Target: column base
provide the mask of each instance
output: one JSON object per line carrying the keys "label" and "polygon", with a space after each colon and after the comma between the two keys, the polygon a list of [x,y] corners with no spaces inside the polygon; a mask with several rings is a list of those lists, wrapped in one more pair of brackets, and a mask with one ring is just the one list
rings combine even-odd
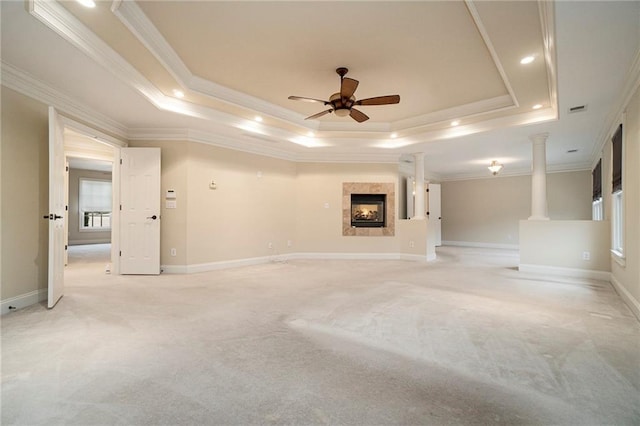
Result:
{"label": "column base", "polygon": [[550,220],[550,218],[546,216],[531,216],[527,219],[530,220]]}

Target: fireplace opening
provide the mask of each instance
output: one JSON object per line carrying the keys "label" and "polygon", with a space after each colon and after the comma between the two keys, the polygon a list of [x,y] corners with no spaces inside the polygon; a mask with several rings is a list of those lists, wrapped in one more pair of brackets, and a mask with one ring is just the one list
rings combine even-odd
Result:
{"label": "fireplace opening", "polygon": [[385,227],[386,223],[386,217],[385,213],[386,209],[386,194],[351,194],[351,227]]}

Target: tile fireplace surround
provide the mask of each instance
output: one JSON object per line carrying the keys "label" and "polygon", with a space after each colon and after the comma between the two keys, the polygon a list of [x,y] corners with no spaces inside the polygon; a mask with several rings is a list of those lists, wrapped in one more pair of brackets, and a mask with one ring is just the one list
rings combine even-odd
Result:
{"label": "tile fireplace surround", "polygon": [[[395,236],[395,183],[368,183],[346,182],[343,185],[342,203],[343,211],[343,225],[342,223],[343,236]],[[351,227],[351,194],[386,194],[386,205],[385,209],[386,221],[386,226],[374,228]]]}

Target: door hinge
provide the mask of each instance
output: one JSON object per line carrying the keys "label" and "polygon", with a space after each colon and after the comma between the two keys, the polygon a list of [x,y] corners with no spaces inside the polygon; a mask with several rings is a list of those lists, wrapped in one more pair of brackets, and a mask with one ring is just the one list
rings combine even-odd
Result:
{"label": "door hinge", "polygon": [[65,205],[65,211],[68,211],[68,205]]}
{"label": "door hinge", "polygon": [[119,210],[121,211],[122,210],[122,206],[120,203]]}
{"label": "door hinge", "polygon": [[429,192],[429,189],[427,187],[426,192]]}
{"label": "door hinge", "polygon": [[66,173],[67,172],[69,172],[69,168],[67,165],[65,168]]}
{"label": "door hinge", "polygon": [[64,248],[66,250],[68,250],[68,246],[66,244]]}
{"label": "door hinge", "polygon": [[122,252],[120,250],[119,252],[119,256],[121,257],[122,256]]}
{"label": "door hinge", "polygon": [[123,162],[122,159],[120,159],[120,163],[122,166]]}

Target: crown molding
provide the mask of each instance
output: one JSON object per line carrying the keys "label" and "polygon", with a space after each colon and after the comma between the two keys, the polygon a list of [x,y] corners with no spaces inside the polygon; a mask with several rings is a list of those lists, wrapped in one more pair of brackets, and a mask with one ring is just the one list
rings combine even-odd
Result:
{"label": "crown molding", "polygon": [[486,29],[472,0],[465,0],[465,3],[470,14],[481,36],[501,77],[514,106],[518,107],[519,104],[514,91],[493,45]]}
{"label": "crown molding", "polygon": [[158,109],[198,118],[205,119],[217,124],[228,125],[236,125],[241,121],[238,117],[206,107],[197,105],[165,95],[114,50],[63,7],[54,1],[38,0],[29,0],[29,13],[61,36],[96,62],[104,67],[119,79],[140,93]]}
{"label": "crown molding", "polygon": [[[322,152],[311,149],[307,151],[294,151],[290,149],[278,146],[278,144],[287,140],[279,141],[275,138],[267,136],[263,137],[259,134],[243,133],[239,136],[229,137],[191,129],[159,128],[152,128],[142,129],[133,129],[128,132],[128,136],[131,141],[151,140],[156,141],[185,141],[208,144],[213,146],[295,162],[320,162],[343,163],[398,163],[400,154],[393,152],[374,153],[350,152],[339,153],[331,152]],[[261,141],[266,141],[272,144],[266,145]]]}
{"label": "crown molding", "polygon": [[26,72],[12,65],[2,61],[1,64],[1,79],[2,85],[43,103],[50,106],[54,106],[58,110],[66,114],[88,123],[105,131],[121,138],[126,138],[127,129],[119,123],[87,106],[76,101],[67,95],[37,79]]}
{"label": "crown molding", "polygon": [[621,122],[623,114],[633,96],[640,86],[640,47],[636,52],[634,59],[627,73],[623,87],[618,96],[617,101],[611,109],[598,135],[591,154],[591,162],[594,167],[600,157],[606,143],[610,139]]}
{"label": "crown molding", "polygon": [[[493,179],[509,177],[526,176],[531,176],[531,167],[521,167],[516,169],[510,169],[507,171],[502,171],[496,176],[492,176],[485,172],[454,173],[452,174],[446,175],[440,180],[445,181],[458,181],[484,179]],[[571,172],[584,171],[590,170],[590,163],[588,162],[579,163],[549,164],[547,166],[547,174]]]}
{"label": "crown molding", "polygon": [[250,109],[262,114],[290,122],[310,129],[309,123],[304,121],[304,116],[247,94],[231,89],[194,75],[162,35],[135,2],[125,1],[111,8],[116,16],[160,62],[164,67],[178,82],[182,87],[232,105]]}
{"label": "crown molding", "polygon": [[[353,132],[351,123],[306,121],[304,116],[288,109],[238,91],[231,89],[194,75],[167,41],[134,1],[114,0],[112,11],[116,16],[158,60],[167,71],[185,88],[223,102],[297,125],[308,130],[346,132]],[[472,0],[464,0],[469,12],[491,56],[508,94],[494,98],[388,123],[361,123],[357,132],[384,132],[399,131],[428,126],[456,118],[477,116],[520,106],[510,82]],[[547,61],[547,66],[553,66],[555,62]],[[553,93],[557,92],[554,84]],[[554,12],[551,7],[551,17]],[[550,71],[555,74],[555,68]],[[553,25],[550,29],[552,34]],[[543,32],[547,33],[544,27]]]}
{"label": "crown molding", "polygon": [[481,116],[486,114],[516,107],[510,94],[496,97],[454,107],[394,122],[394,130],[423,127],[425,122],[432,124],[437,124],[457,119],[469,118]]}
{"label": "crown molding", "polygon": [[543,38],[543,46],[545,62],[549,91],[550,106],[556,110],[556,116],[558,113],[558,91],[557,68],[556,36],[555,31],[555,2],[543,0],[538,0],[538,7]]}

